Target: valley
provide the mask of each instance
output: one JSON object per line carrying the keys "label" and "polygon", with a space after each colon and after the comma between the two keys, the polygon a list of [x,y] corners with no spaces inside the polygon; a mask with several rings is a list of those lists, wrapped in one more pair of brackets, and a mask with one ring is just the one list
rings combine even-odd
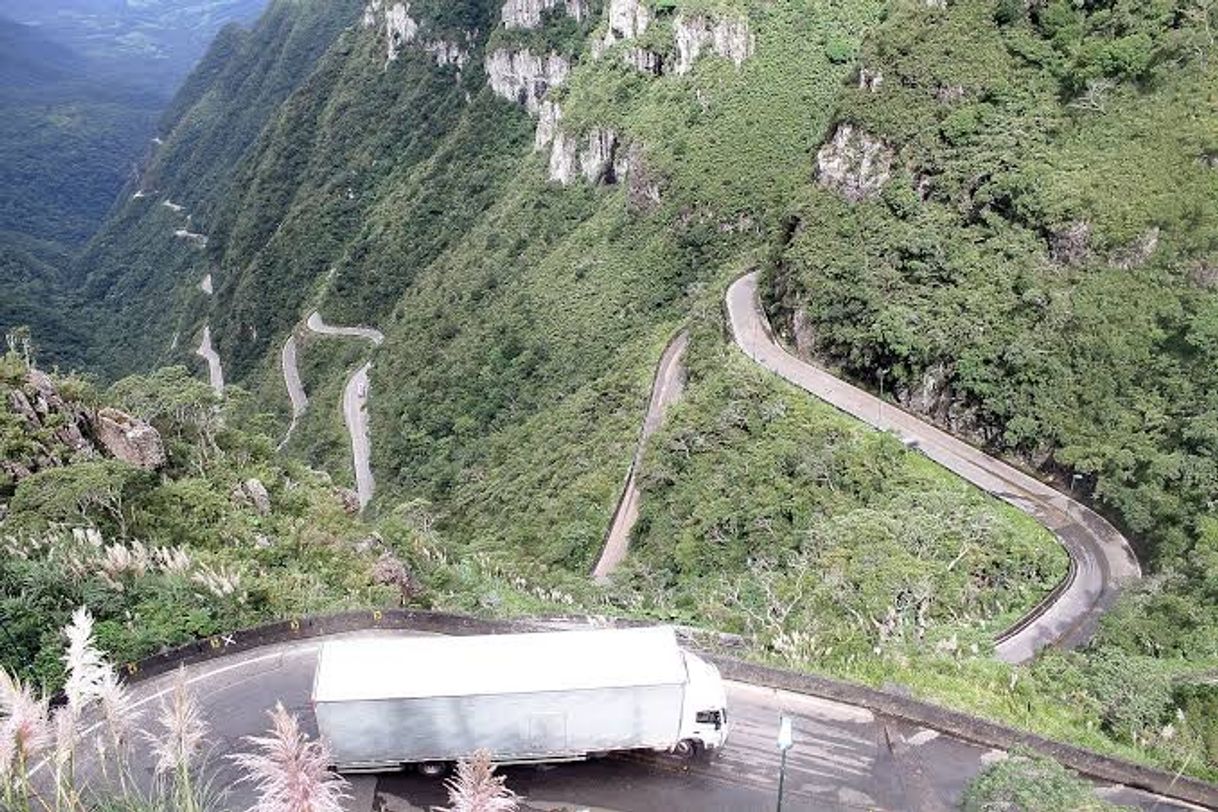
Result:
{"label": "valley", "polygon": [[[187,77],[96,228],[63,253],[20,242],[0,284],[26,298],[12,321],[0,405],[0,533],[12,555],[0,565],[0,664],[49,686],[63,679],[57,628],[76,604],[94,609],[104,647],[123,663],[187,641],[289,617],[406,607],[496,619],[583,615],[670,624],[740,641],[732,656],[930,701],[1088,750],[1212,782],[1218,779],[1218,461],[1215,429],[1218,61],[1212,58],[1218,6],[1208,0],[1070,0],[608,1],[274,0],[249,28],[224,27]],[[157,431],[165,461],[134,469],[99,440],[108,409]],[[900,788],[855,787],[884,809],[919,803],[904,741],[881,757],[911,771]],[[168,567],[154,550],[180,550],[191,564]]]}

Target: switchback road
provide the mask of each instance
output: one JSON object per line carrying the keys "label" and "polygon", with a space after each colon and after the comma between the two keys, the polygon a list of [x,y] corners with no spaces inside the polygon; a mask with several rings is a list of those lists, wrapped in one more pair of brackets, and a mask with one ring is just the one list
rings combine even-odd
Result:
{"label": "switchback road", "polygon": [[1140,569],[1131,544],[1100,515],[1040,481],[848,383],[792,355],[776,340],[758,299],[756,272],[738,279],[728,289],[726,302],[734,339],[746,355],[793,384],[880,430],[891,432],[945,468],[1032,516],[1055,535],[1072,559],[1071,577],[1054,598],[1038,608],[995,643],[997,656],[1008,662],[1025,662],[1046,645],[1075,645],[1088,640],[1103,613],[1110,607],[1122,585],[1140,577]]}

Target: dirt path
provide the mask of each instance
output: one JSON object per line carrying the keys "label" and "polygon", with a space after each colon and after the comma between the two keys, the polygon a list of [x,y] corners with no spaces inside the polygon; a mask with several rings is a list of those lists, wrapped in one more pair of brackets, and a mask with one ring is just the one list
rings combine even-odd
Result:
{"label": "dirt path", "polygon": [[202,334],[201,341],[195,353],[206,361],[208,365],[210,385],[217,394],[223,394],[224,384],[223,372],[220,359],[212,344],[210,329],[209,325],[204,327]]}
{"label": "dirt path", "polygon": [[758,302],[756,272],[735,281],[727,291],[727,306],[735,341],[745,354],[769,370],[873,427],[896,434],[907,444],[954,473],[1032,516],[1056,536],[1071,557],[1070,575],[1048,599],[995,640],[997,657],[1009,662],[1025,662],[1046,645],[1077,645],[1089,639],[1103,613],[1113,604],[1121,585],[1140,577],[1140,568],[1130,543],[1100,515],[1040,481],[848,383],[792,355],[778,343]]}
{"label": "dirt path", "polygon": [[593,577],[599,582],[605,582],[625,557],[628,551],[630,533],[638,518],[641,495],[637,486],[636,475],[645,443],[662,424],[666,408],[677,401],[683,393],[685,380],[682,362],[689,340],[687,332],[681,332],[669,344],[663,352],[654,380],[648,408],[625,485],[606,537],[600,558],[593,571]]}

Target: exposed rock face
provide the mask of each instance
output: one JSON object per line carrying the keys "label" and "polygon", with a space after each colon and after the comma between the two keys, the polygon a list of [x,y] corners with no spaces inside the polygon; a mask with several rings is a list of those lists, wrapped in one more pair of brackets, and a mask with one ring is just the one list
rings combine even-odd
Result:
{"label": "exposed rock face", "polygon": [[1063,265],[1072,266],[1078,266],[1087,262],[1091,255],[1090,247],[1091,223],[1084,221],[1074,221],[1058,228],[1051,233],[1049,239],[1050,254],[1053,261]]}
{"label": "exposed rock face", "polygon": [[967,94],[963,85],[955,84],[951,85],[942,85],[937,88],[935,94],[937,101],[943,104],[954,104],[964,99]]}
{"label": "exposed rock face", "polygon": [[642,72],[657,76],[663,74],[663,60],[661,55],[648,49],[640,48],[632,48],[623,53],[623,60],[627,64]]}
{"label": "exposed rock face", "polygon": [[718,56],[732,60],[738,67],[753,54],[755,40],[744,18],[722,18],[714,22],[702,15],[691,17],[678,16],[674,24],[674,35],[677,51],[677,58],[674,71],[679,75],[688,73],[705,48],[710,45]]}
{"label": "exposed rock face", "polygon": [[370,28],[376,25],[377,16],[382,6],[382,0],[371,0],[365,7],[362,19],[362,23],[365,28]]}
{"label": "exposed rock face", "polygon": [[562,130],[558,130],[554,135],[552,148],[549,161],[549,179],[564,185],[570,184],[577,176],[577,143]]}
{"label": "exposed rock face", "polygon": [[617,146],[617,134],[614,130],[605,128],[594,128],[588,135],[585,149],[579,153],[579,163],[581,172],[590,184],[615,183],[614,166],[614,159]]}
{"label": "exposed rock face", "polygon": [[1147,263],[1154,254],[1158,246],[1161,233],[1159,228],[1155,227],[1146,232],[1130,244],[1114,252],[1109,259],[1109,263],[1124,270],[1132,270],[1141,267]]}
{"label": "exposed rock face", "polygon": [[543,98],[551,87],[559,86],[566,81],[570,68],[568,61],[554,53],[544,58],[533,54],[530,50],[512,51],[505,49],[497,49],[488,56],[485,67],[492,90],[499,96],[523,105],[530,113],[538,114]]}
{"label": "exposed rock face", "polygon": [[97,414],[93,422],[93,431],[99,443],[115,458],[146,470],[157,470],[165,464],[167,458],[163,443],[157,430],[147,423],[117,409],[103,408]]}
{"label": "exposed rock face", "polygon": [[874,93],[878,93],[883,83],[883,73],[880,69],[872,70],[865,68],[861,68],[859,72],[858,88]]}
{"label": "exposed rock face", "polygon": [[815,351],[815,333],[812,321],[808,314],[806,308],[796,308],[792,318],[792,331],[797,352],[805,358],[813,358]]}
{"label": "exposed rock face", "polygon": [[651,21],[650,11],[638,0],[609,0],[608,13],[608,30],[601,44],[601,50],[621,40],[635,39],[645,32]]}
{"label": "exposed rock face", "polygon": [[438,65],[452,65],[459,70],[464,68],[470,58],[468,50],[453,42],[442,40],[424,42],[422,48],[430,54]]}
{"label": "exposed rock face", "polygon": [[1210,290],[1218,289],[1218,264],[1203,261],[1196,264],[1191,270],[1189,276],[1192,283],[1200,288]]}
{"label": "exposed rock face", "polygon": [[358,494],[355,490],[348,488],[335,488],[334,491],[335,496],[345,513],[352,516],[357,515],[360,511],[359,499]]}
{"label": "exposed rock face", "polygon": [[501,15],[505,27],[511,29],[534,29],[540,26],[543,12],[562,6],[568,16],[581,22],[588,13],[584,0],[507,0],[503,5]]}
{"label": "exposed rock face", "polygon": [[543,101],[539,109],[538,121],[535,135],[534,150],[541,151],[550,145],[558,132],[562,116],[561,108],[556,103],[549,101]]}
{"label": "exposed rock face", "polygon": [[0,486],[6,481],[16,482],[39,470],[66,465],[79,459],[87,459],[96,455],[96,450],[90,438],[91,424],[89,413],[79,406],[66,402],[59,394],[50,378],[40,371],[30,369],[22,385],[8,390],[5,406],[22,422],[22,432],[30,441],[30,448],[0,457]]}
{"label": "exposed rock face", "polygon": [[655,209],[661,201],[661,195],[659,178],[651,172],[646,163],[641,145],[634,142],[625,152],[624,156],[618,160],[618,165],[615,170],[619,178],[624,178],[627,182],[627,200],[632,209],[645,212]]}
{"label": "exposed rock face", "polygon": [[234,503],[240,505],[247,505],[251,507],[261,516],[269,515],[271,508],[269,493],[261,481],[256,478],[250,478],[239,485],[232,491],[231,498]]}
{"label": "exposed rock face", "polygon": [[[386,66],[395,61],[407,46],[414,45],[430,55],[439,66],[451,65],[461,70],[469,60],[469,50],[455,42],[439,39],[424,39],[419,21],[410,15],[410,2],[397,2],[384,11],[384,27],[387,43],[387,55]],[[374,27],[383,0],[374,0],[365,7],[363,22],[365,27]]]}
{"label": "exposed rock face", "polygon": [[401,604],[405,605],[418,596],[421,591],[419,584],[401,560],[390,551],[386,550],[380,556],[372,568],[372,578],[375,583],[398,588]]}
{"label": "exposed rock face", "polygon": [[852,202],[858,202],[877,194],[890,178],[894,154],[893,149],[880,139],[856,128],[851,123],[839,124],[831,140],[822,147],[817,156],[817,180],[824,187],[836,190]]}
{"label": "exposed rock face", "polygon": [[386,10],[385,17],[386,34],[388,45],[388,52],[387,61],[391,62],[397,59],[401,49],[406,45],[414,42],[418,34],[418,22],[409,15],[409,3],[396,3]]}

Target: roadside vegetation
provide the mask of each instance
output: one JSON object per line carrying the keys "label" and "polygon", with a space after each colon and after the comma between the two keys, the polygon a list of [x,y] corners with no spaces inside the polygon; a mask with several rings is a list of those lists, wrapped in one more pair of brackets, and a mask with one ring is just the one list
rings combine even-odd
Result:
{"label": "roadside vegetation", "polygon": [[[605,126],[639,149],[654,198],[623,187],[549,183],[546,154],[531,151],[534,120],[485,88],[485,41],[473,38],[463,72],[410,48],[387,64],[384,25],[351,28],[361,4],[279,3],[251,35],[227,37],[175,107],[181,125],[150,177],[193,209],[212,240],[195,254],[164,240],[166,210],[123,205],[85,259],[91,292],[114,310],[95,346],[103,375],[190,358],[187,339],[170,351],[172,333],[210,319],[234,389],[219,402],[177,370],[130,378],[95,396],[151,420],[171,445],[169,467],[152,477],[93,462],[37,475],[49,488],[14,494],[2,531],[31,553],[0,562],[2,597],[23,620],[4,659],[48,686],[60,678],[51,626],[82,602],[97,612],[100,638],[121,660],[199,635],[284,615],[387,602],[504,615],[554,611],[610,612],[743,633],[748,657],[888,685],[1112,753],[1218,778],[1218,694],[1200,675],[1215,665],[1218,523],[1210,523],[1209,401],[1207,247],[1184,242],[1213,204],[1206,125],[1182,101],[1205,98],[1213,68],[1187,53],[1203,25],[1169,3],[1088,5],[960,0],[941,10],[920,2],[714,3],[747,20],[757,44],[740,66],[706,53],[687,75],[643,75],[613,53],[594,60],[572,22],[538,36],[579,56],[567,84],[552,91],[573,134]],[[761,265],[773,314],[794,335],[796,311],[811,320],[817,353],[867,385],[879,375],[906,402],[940,359],[955,377],[944,410],[961,403],[985,443],[1068,477],[1144,539],[1155,573],[1111,615],[1095,647],[1012,669],[989,658],[992,635],[1036,603],[1066,569],[1060,549],[1031,521],[754,367],[726,341],[720,300],[728,279]],[[316,305],[331,322],[376,324],[387,338],[374,352],[370,405],[378,497],[364,519],[345,513],[321,467],[345,483],[346,442],[336,400],[352,357],[341,341],[301,347],[302,374],[313,401],[284,458],[272,452],[288,421],[277,356],[285,335]],[[647,448],[640,475],[644,503],[627,564],[607,590],[587,579],[628,467],[660,348],[683,325],[691,328],[688,393]],[[859,122],[909,153],[880,199],[851,206],[814,184],[814,156],[840,119]],[[229,596],[151,564],[116,590],[92,559],[80,577],[56,564],[81,533],[84,545],[182,549],[194,562],[241,578]],[[495,30],[497,1],[415,8],[425,27]],[[1162,116],[1202,152],[1177,190],[1171,145],[1138,136]],[[1048,233],[1087,219],[1090,258],[1079,266],[1048,259]],[[659,6],[647,43],[672,59],[676,12],[710,9],[708,3]],[[122,508],[76,500],[87,474],[122,483]],[[262,516],[230,495],[252,477],[266,486],[272,511]],[[1118,133],[1143,152],[1110,174],[1086,169],[1125,154]],[[1153,225],[1159,245],[1140,267],[1127,266]],[[856,89],[862,68],[885,72],[879,94]],[[190,292],[204,269],[216,271],[215,297]],[[159,403],[198,399],[189,421]],[[17,599],[30,584],[40,603],[26,614]],[[926,168],[926,201],[914,191],[916,168]]]}

